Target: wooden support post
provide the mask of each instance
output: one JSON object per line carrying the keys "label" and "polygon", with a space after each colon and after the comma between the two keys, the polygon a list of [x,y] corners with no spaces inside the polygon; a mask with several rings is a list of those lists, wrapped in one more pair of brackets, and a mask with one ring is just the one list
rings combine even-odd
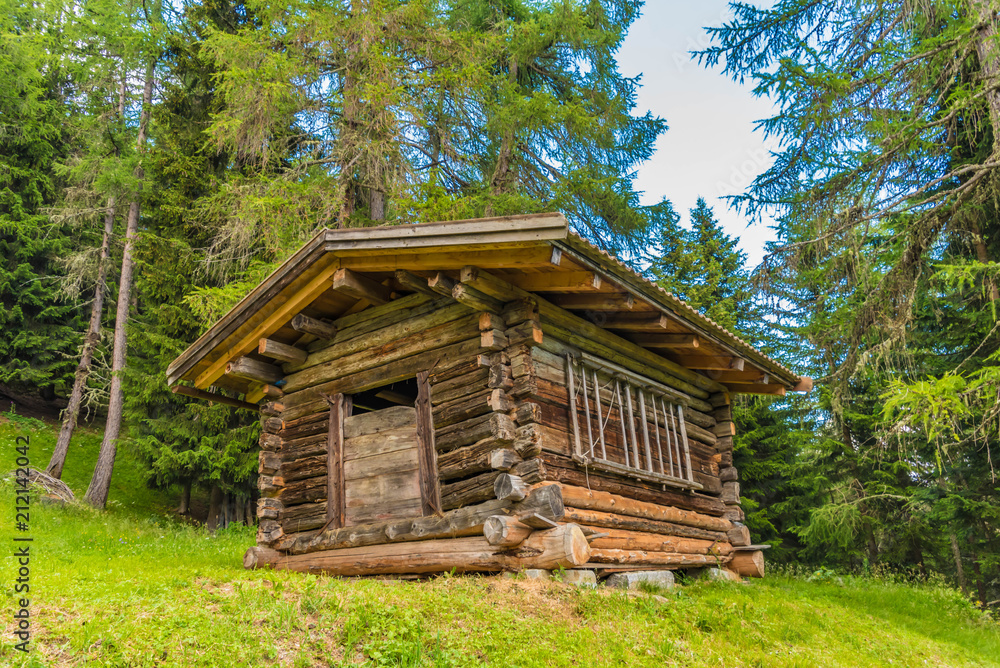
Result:
{"label": "wooden support post", "polygon": [[417,424],[417,442],[422,510],[424,515],[429,515],[442,510],[436,450],[434,440],[434,428],[432,416],[431,387],[429,381],[429,371],[418,371],[417,378],[418,395],[415,403]]}
{"label": "wooden support post", "polygon": [[282,362],[295,363],[300,363],[305,362],[308,356],[307,352],[293,346],[285,344],[267,338],[263,338],[259,340],[258,353],[262,355]]}
{"label": "wooden support post", "polygon": [[333,289],[358,299],[363,299],[374,305],[380,305],[389,302],[392,297],[391,289],[363,275],[346,268],[341,268],[335,272],[332,285]]}
{"label": "wooden support post", "polygon": [[265,383],[272,383],[284,378],[284,373],[280,367],[244,356],[235,359],[227,364],[225,368],[225,375]]}
{"label": "wooden support post", "polygon": [[291,327],[296,331],[303,334],[307,334],[315,336],[319,339],[330,340],[335,338],[338,329],[333,325],[310,317],[300,313],[293,317],[290,323]]}
{"label": "wooden support post", "polygon": [[330,396],[324,395],[330,406],[328,428],[327,451],[327,527],[339,528],[344,526],[346,506],[345,495],[345,484],[343,458],[343,451],[345,407],[345,397],[341,392]]}

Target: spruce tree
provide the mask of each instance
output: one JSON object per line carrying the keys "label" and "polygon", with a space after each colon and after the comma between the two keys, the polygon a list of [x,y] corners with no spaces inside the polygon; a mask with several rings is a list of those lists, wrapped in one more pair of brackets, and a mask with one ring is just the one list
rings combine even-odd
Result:
{"label": "spruce tree", "polygon": [[45,211],[61,202],[63,182],[58,167],[69,149],[66,127],[69,119],[70,80],[60,61],[62,20],[59,5],[29,5],[5,2],[0,7],[0,29],[4,36],[4,47],[0,52],[0,384],[17,393],[34,394],[49,402],[66,393],[73,371],[73,354],[79,342],[79,307],[62,296],[60,286],[65,271],[58,260],[81,242],[78,233],[67,223],[50,220]]}
{"label": "spruce tree", "polygon": [[[746,522],[756,541],[773,544],[772,556],[784,561],[798,556],[799,540],[794,528],[805,520],[803,509],[796,505],[796,498],[802,491],[797,479],[798,453],[811,441],[804,418],[809,408],[808,402],[739,395],[732,404],[737,433],[734,442],[734,465],[740,473]],[[703,198],[699,198],[690,213],[690,230],[679,226],[676,218],[663,229],[659,257],[650,268],[660,286],[682,298],[708,317],[760,347],[770,348],[770,330],[763,321],[744,253],[738,248],[736,239],[726,234]]]}

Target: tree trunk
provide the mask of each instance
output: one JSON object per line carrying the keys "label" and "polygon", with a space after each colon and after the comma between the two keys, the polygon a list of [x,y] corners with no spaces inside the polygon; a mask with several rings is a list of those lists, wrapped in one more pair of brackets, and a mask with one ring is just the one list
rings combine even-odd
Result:
{"label": "tree trunk", "polygon": [[949,530],[949,537],[956,568],[956,574],[959,586],[963,593],[968,595],[968,588],[962,564],[962,558],[957,536],[953,530]]}
{"label": "tree trunk", "polygon": [[234,519],[236,523],[245,524],[245,509],[246,505],[244,501],[241,497],[236,497],[234,500]]}
{"label": "tree trunk", "polygon": [[192,487],[192,483],[191,479],[186,479],[182,485],[182,489],[179,507],[178,510],[178,514],[183,515],[188,515],[190,512],[190,500]]}
{"label": "tree trunk", "polygon": [[864,533],[867,547],[869,566],[873,565],[877,562],[879,554],[878,544],[870,521],[863,521]]}
{"label": "tree trunk", "polygon": [[224,495],[221,488],[217,485],[213,485],[210,494],[210,500],[208,516],[206,520],[206,528],[210,531],[214,532],[220,525],[222,509],[224,500]]}
{"label": "tree trunk", "polygon": [[982,575],[979,557],[978,556],[973,558],[973,570],[977,589],[977,593],[979,601],[979,607],[984,610],[987,608],[987,598],[985,582]]}
{"label": "tree trunk", "polygon": [[1000,155],[1000,91],[997,87],[1000,79],[1000,53],[998,53],[996,17],[993,6],[993,0],[973,0],[973,5],[976,9],[982,26],[979,30],[979,38],[976,42],[977,55],[980,65],[986,91],[986,98],[989,108],[991,124],[994,130],[994,145],[993,152],[994,156]]}
{"label": "tree trunk", "polygon": [[[504,131],[498,152],[495,168],[490,180],[490,193],[495,196],[510,192],[513,179],[511,171],[515,141],[515,131],[512,127]],[[511,60],[508,78],[512,85],[517,86],[518,76],[518,64],[515,58]],[[491,201],[485,208],[485,214],[488,218],[496,213]]]}
{"label": "tree trunk", "polygon": [[113,233],[116,209],[114,197],[109,197],[108,201],[98,267],[98,273],[87,333],[84,340],[80,361],[74,377],[74,383],[57,442],[46,471],[50,475],[56,478],[60,478],[64,466],[72,436],[77,424],[84,393],[90,373],[94,352],[99,342],[104,299],[106,290],[107,267],[110,254],[110,244]]}
{"label": "tree trunk", "polygon": [[127,347],[126,329],[130,310],[134,268],[133,252],[138,229],[140,206],[139,199],[144,173],[140,160],[146,143],[146,133],[151,109],[153,81],[155,62],[150,62],[146,69],[143,93],[143,101],[137,138],[137,145],[140,161],[134,172],[138,189],[133,195],[128,214],[119,288],[112,359],[112,375],[107,419],[104,436],[93,476],[84,499],[95,507],[102,509],[106,506],[112,476],[123,415],[124,397],[122,386],[122,373],[125,366]]}
{"label": "tree trunk", "polygon": [[[106,289],[106,283],[110,253],[110,245],[114,230],[114,224],[116,213],[116,199],[112,195],[107,201],[102,242],[98,265],[98,272],[88,328],[81,353],[81,358],[76,372],[68,406],[63,416],[63,421],[58,440],[46,471],[49,475],[60,479],[65,462],[72,436],[77,425],[80,408],[91,368],[94,351],[100,339],[100,328]],[[126,91],[124,75],[120,81],[117,117],[121,118],[124,113]],[[120,152],[116,150],[116,155],[120,156]]]}

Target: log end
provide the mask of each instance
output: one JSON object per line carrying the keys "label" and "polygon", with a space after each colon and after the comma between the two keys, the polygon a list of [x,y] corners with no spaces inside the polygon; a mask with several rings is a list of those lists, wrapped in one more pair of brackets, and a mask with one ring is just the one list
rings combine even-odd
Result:
{"label": "log end", "polygon": [[282,554],[276,550],[267,547],[259,546],[253,546],[248,549],[243,558],[243,565],[245,569],[250,570],[272,566]]}
{"label": "log end", "polygon": [[591,551],[589,542],[580,527],[575,524],[568,524],[565,531],[564,540],[566,559],[566,563],[560,563],[559,565],[565,567],[572,567],[581,566],[589,562]]}
{"label": "log end", "polygon": [[763,553],[760,549],[755,551],[744,551],[736,552],[729,564],[729,568],[742,576],[762,578],[765,573],[765,563]]}

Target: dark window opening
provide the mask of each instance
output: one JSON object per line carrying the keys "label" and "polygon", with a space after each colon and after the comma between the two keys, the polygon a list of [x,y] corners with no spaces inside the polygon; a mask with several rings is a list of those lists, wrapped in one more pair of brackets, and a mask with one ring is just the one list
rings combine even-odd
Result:
{"label": "dark window opening", "polygon": [[393,383],[370,390],[353,394],[353,415],[387,408],[400,405],[414,407],[417,396],[417,382],[416,377]]}

